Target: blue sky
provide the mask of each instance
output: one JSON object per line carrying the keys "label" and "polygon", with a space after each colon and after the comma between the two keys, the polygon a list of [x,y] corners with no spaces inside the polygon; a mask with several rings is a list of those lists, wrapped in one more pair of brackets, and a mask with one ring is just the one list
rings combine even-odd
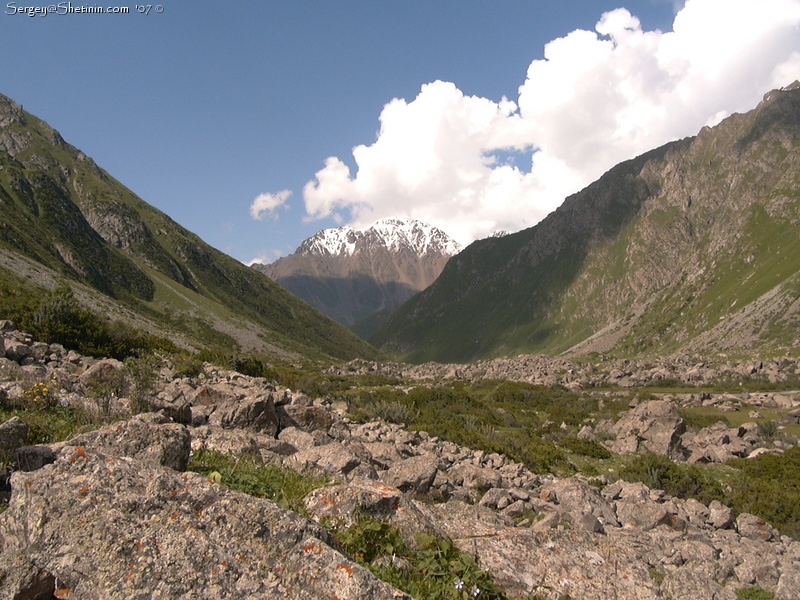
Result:
{"label": "blue sky", "polygon": [[212,2],[204,0],[167,0],[141,15],[132,2],[71,3],[75,6],[128,6],[130,14],[52,14],[30,17],[19,9],[44,3],[3,1],[0,19],[0,91],[49,123],[131,190],[216,247],[245,262],[288,254],[315,231],[345,223],[359,226],[389,215],[423,217],[466,243],[498,229],[518,229],[534,224],[563,200],[619,161],[753,106],[767,90],[800,77],[800,0],[688,0],[564,0],[356,1]]}

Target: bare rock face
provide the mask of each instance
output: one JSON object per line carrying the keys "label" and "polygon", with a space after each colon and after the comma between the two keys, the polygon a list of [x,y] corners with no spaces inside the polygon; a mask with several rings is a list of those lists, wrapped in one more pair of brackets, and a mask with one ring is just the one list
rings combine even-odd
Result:
{"label": "bare rock face", "polygon": [[654,400],[642,403],[632,410],[624,414],[613,427],[611,433],[616,436],[616,441],[612,444],[611,450],[618,453],[628,453],[644,451],[665,455],[675,460],[681,460],[685,458],[686,452],[681,443],[681,436],[686,430],[683,420],[679,415],[676,407],[672,402],[664,400]]}
{"label": "bare rock face", "polygon": [[145,468],[138,462],[79,447],[70,447],[51,465],[31,473],[15,473],[12,478],[13,493],[9,509],[0,518],[0,580],[0,600],[59,597],[87,600],[119,600],[161,598],[200,598],[217,599],[282,598],[401,599],[410,598],[381,581],[336,550],[328,533],[316,524],[269,501],[256,499],[224,488],[197,474]]}

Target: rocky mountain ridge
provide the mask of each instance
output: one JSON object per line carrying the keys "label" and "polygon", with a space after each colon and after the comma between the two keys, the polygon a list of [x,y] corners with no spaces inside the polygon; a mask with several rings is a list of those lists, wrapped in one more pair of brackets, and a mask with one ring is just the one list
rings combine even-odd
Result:
{"label": "rocky mountain ridge", "polygon": [[410,362],[461,362],[521,353],[612,353],[622,357],[663,356],[674,353],[780,355],[798,347],[797,326],[800,315],[800,275],[795,257],[800,253],[800,88],[793,86],[769,93],[754,111],[729,117],[716,126],[705,128],[695,137],[673,142],[616,166],[588,187],[574,195],[535,227],[503,237],[477,241],[453,258],[433,285],[398,309],[386,325],[370,339],[376,345]]}
{"label": "rocky mountain ridge", "polygon": [[[346,403],[332,398],[316,398],[208,364],[197,377],[180,375],[166,362],[158,370],[147,400],[154,412],[131,416],[132,398],[93,398],[88,391],[113,380],[123,366],[117,361],[82,357],[59,346],[35,342],[7,322],[0,322],[0,394],[4,400],[21,396],[37,382],[50,382],[55,403],[119,415],[123,420],[57,444],[26,446],[27,425],[16,417],[0,426],[0,448],[18,469],[12,474],[10,506],[0,517],[0,599],[172,597],[246,598],[278,595],[289,598],[407,598],[341,552],[336,536],[361,512],[391,524],[411,540],[418,532],[449,539],[491,575],[509,597],[596,599],[737,598],[735,590],[756,585],[783,600],[800,599],[800,542],[782,535],[754,514],[737,513],[716,501],[709,504],[676,498],[638,483],[577,476],[562,478],[534,472],[503,455],[477,451],[396,424],[379,421],[353,422]],[[302,471],[328,474],[334,483],[308,493],[303,502],[311,521],[266,500],[258,500],[185,470],[192,454],[211,449]],[[679,422],[665,428],[676,406],[668,400],[642,402],[609,427],[609,443],[627,446],[620,451],[672,453]],[[643,448],[629,446],[634,424]],[[744,436],[743,443],[763,446],[763,441]],[[800,407],[796,394],[788,402]]]}
{"label": "rocky mountain ridge", "polygon": [[374,355],[375,351],[350,332],[307,306],[265,277],[210,246],[128,190],[81,151],[65,142],[56,130],[5,96],[0,94],[0,304],[33,303],[61,281],[68,281],[81,301],[115,319],[194,348],[211,347],[233,351],[258,351],[286,358],[327,355],[341,358]]}
{"label": "rocky mountain ridge", "polygon": [[307,255],[332,255],[351,256],[356,253],[373,251],[378,247],[384,247],[390,251],[399,252],[411,251],[421,257],[427,254],[453,256],[463,248],[438,228],[414,219],[402,218],[384,218],[365,228],[355,228],[348,226],[323,230],[303,241],[295,253]]}
{"label": "rocky mountain ridge", "polygon": [[389,218],[380,220],[367,228],[357,229],[348,226],[323,230],[302,242],[295,253],[266,265],[252,265],[257,269],[325,314],[348,326],[361,335],[374,328],[397,306],[432,283],[439,274],[449,258],[461,250],[461,246],[438,228],[413,219]]}

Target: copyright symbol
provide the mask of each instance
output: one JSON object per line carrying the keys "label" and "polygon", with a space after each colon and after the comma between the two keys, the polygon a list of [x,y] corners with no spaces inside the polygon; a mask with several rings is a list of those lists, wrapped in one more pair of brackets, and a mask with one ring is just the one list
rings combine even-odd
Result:
{"label": "copyright symbol", "polygon": [[155,9],[157,13],[163,13],[164,11],[164,7],[161,5],[157,5],[156,4]]}

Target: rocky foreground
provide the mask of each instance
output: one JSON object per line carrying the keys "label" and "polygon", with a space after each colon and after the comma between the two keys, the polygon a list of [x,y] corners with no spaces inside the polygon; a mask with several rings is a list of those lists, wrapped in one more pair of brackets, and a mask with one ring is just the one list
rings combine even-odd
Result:
{"label": "rocky foreground", "polygon": [[[421,531],[452,539],[512,597],[595,599],[736,599],[735,590],[754,584],[784,600],[800,600],[800,543],[782,535],[754,514],[737,514],[723,504],[677,499],[638,483],[536,474],[502,455],[472,450],[395,424],[350,421],[346,403],[314,398],[208,364],[202,376],[186,378],[168,367],[159,368],[147,403],[156,411],[130,416],[135,400],[115,397],[101,408],[88,391],[112,379],[122,366],[118,361],[89,359],[55,345],[35,343],[7,323],[0,325],[0,395],[10,398],[23,394],[33,381],[50,382],[60,403],[127,416],[122,420],[57,444],[27,446],[27,427],[18,417],[0,425],[0,449],[13,463],[9,508],[0,516],[0,599],[261,598],[408,598],[344,555],[333,533],[318,523],[347,525],[359,511],[392,523],[408,538]],[[748,456],[761,446],[754,430],[727,432],[717,438],[688,435],[674,411],[677,399],[642,402],[614,423],[599,424],[582,433],[589,437],[602,428],[605,443],[620,453],[647,450],[687,460],[728,444],[733,455]],[[233,491],[186,469],[191,453],[206,449],[251,457],[304,472],[325,472],[335,483],[310,493],[304,501],[310,520],[270,502]],[[789,395],[784,402],[798,404],[797,396]]]}

